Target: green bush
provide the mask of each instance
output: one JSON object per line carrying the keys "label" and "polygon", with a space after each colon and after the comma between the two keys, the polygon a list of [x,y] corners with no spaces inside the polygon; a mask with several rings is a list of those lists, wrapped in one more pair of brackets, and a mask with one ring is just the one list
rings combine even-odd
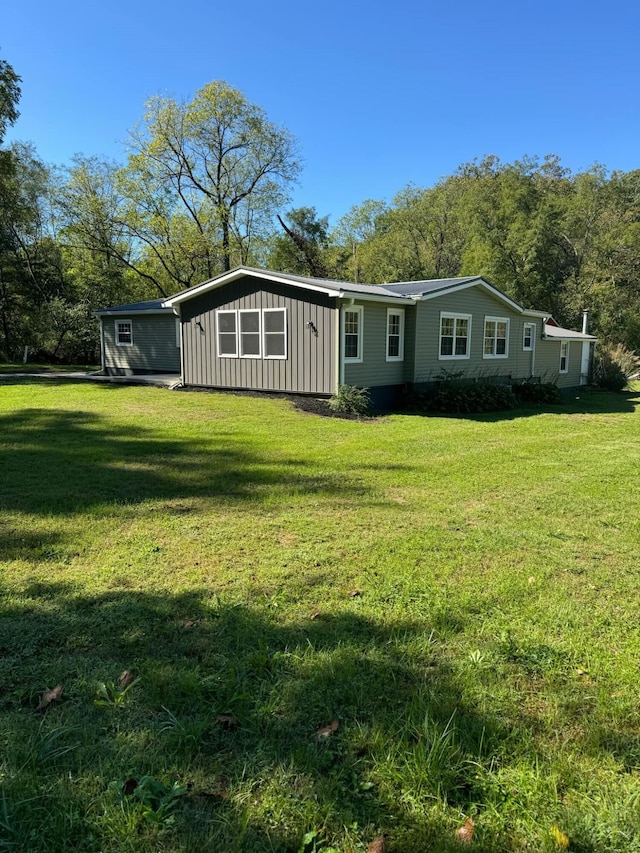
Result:
{"label": "green bush", "polygon": [[638,367],[638,360],[635,354],[621,345],[614,347],[606,345],[598,345],[594,361],[593,374],[593,384],[604,390],[617,391],[624,389],[630,376],[636,372]]}
{"label": "green bush", "polygon": [[640,359],[636,353],[619,344],[616,346],[598,345],[594,362],[593,375],[593,381],[596,386],[606,390],[619,391],[625,387],[629,379],[636,376],[640,370]]}
{"label": "green bush", "polygon": [[559,403],[561,399],[560,391],[554,383],[535,383],[531,381],[527,381],[513,386],[513,391],[518,401],[522,403]]}
{"label": "green bush", "polygon": [[510,387],[504,385],[484,383],[475,384],[457,380],[444,380],[437,389],[424,397],[427,411],[451,414],[469,414],[512,409],[517,405],[517,400]]}
{"label": "green bush", "polygon": [[361,417],[366,416],[370,414],[370,396],[368,388],[362,388],[351,385],[340,385],[335,395],[332,396],[328,402],[329,407],[335,412],[344,415],[353,415]]}

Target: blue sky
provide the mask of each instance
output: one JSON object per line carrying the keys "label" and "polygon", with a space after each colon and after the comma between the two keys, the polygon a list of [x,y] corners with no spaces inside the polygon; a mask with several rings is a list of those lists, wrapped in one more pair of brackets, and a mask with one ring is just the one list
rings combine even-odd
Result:
{"label": "blue sky", "polygon": [[0,53],[22,77],[21,117],[6,138],[32,141],[45,162],[67,163],[75,152],[121,159],[128,129],[142,117],[144,100],[157,93],[189,98],[205,83],[223,78],[264,109],[271,120],[286,126],[298,138],[305,167],[291,204],[313,206],[333,220],[367,198],[388,199],[409,182],[428,187],[462,163],[493,152],[506,161],[529,155],[558,154],[569,168],[580,171],[598,161],[613,169],[640,169],[640,64],[638,60],[640,5],[630,0],[517,3],[439,2],[330,0],[322,4],[282,2],[232,2],[121,0],[100,4],[65,0],[61,3],[23,1],[3,9]]}

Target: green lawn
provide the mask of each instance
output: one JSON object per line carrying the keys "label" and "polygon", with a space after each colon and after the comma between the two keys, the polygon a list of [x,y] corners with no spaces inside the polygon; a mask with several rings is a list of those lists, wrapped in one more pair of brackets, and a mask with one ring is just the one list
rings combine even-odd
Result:
{"label": "green lawn", "polygon": [[[56,381],[0,379],[0,740],[1,744],[0,849],[27,851],[247,851],[363,851],[381,833],[392,853],[460,851],[455,830],[473,816],[475,851],[554,851],[569,839],[570,851],[640,851],[639,579],[640,392],[583,394],[559,406],[465,419],[393,416],[366,423],[325,419],[295,411],[286,400]],[[42,694],[60,684],[63,694],[47,703]],[[124,688],[118,680],[124,670],[139,680]]]}
{"label": "green lawn", "polygon": [[21,363],[8,363],[0,364],[0,374],[17,373],[38,373],[42,374],[67,372],[92,371],[98,370],[100,366],[74,365],[57,365],[34,363]]}

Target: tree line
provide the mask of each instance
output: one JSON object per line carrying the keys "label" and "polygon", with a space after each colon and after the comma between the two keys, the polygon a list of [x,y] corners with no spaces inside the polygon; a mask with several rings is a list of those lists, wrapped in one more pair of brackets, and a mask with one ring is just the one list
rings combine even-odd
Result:
{"label": "tree line", "polygon": [[4,145],[5,130],[17,120],[21,79],[7,62],[0,59],[0,359],[19,360],[26,345],[41,359],[90,363],[99,357],[96,308],[172,294],[241,264],[355,282],[376,283],[481,274],[524,306],[548,310],[563,324],[578,328],[583,309],[591,311],[591,331],[607,341],[640,350],[640,171],[610,172],[601,165],[574,174],[554,156],[503,163],[493,155],[464,165],[428,189],[407,185],[389,202],[369,199],[355,206],[333,225],[312,206],[287,210],[291,189],[302,171],[297,143],[288,130],[271,122],[263,110],[222,80],[205,85],[189,102],[155,96],[146,105],[142,120],[130,133],[122,163],[95,156],[78,156],[63,166],[44,165],[32,144]]}

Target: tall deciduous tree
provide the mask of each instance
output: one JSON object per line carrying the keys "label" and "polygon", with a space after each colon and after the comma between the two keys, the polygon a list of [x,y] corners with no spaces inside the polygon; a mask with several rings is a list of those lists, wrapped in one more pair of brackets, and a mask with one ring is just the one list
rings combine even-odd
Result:
{"label": "tall deciduous tree", "polygon": [[274,238],[272,250],[267,261],[269,267],[276,270],[298,274],[324,278],[328,277],[327,260],[324,256],[328,247],[329,237],[328,215],[318,219],[315,207],[303,207],[291,210],[285,215],[285,219],[278,215],[278,220],[284,232]]}
{"label": "tall deciduous tree", "polygon": [[159,269],[159,277],[168,276],[176,286],[182,287],[250,260],[253,240],[271,223],[276,212],[288,199],[288,190],[300,171],[295,141],[289,132],[269,121],[262,109],[248,101],[242,93],[222,81],[215,81],[200,89],[191,102],[179,102],[172,98],[154,97],[147,103],[144,120],[131,134],[129,142],[131,152],[126,166],[120,174],[120,187],[128,202],[124,218],[132,234],[143,248],[150,270]]}
{"label": "tall deciduous tree", "polygon": [[20,85],[21,79],[16,73],[11,65],[5,60],[0,59],[0,144],[2,144],[7,128],[15,123],[19,115],[17,107],[21,93]]}

